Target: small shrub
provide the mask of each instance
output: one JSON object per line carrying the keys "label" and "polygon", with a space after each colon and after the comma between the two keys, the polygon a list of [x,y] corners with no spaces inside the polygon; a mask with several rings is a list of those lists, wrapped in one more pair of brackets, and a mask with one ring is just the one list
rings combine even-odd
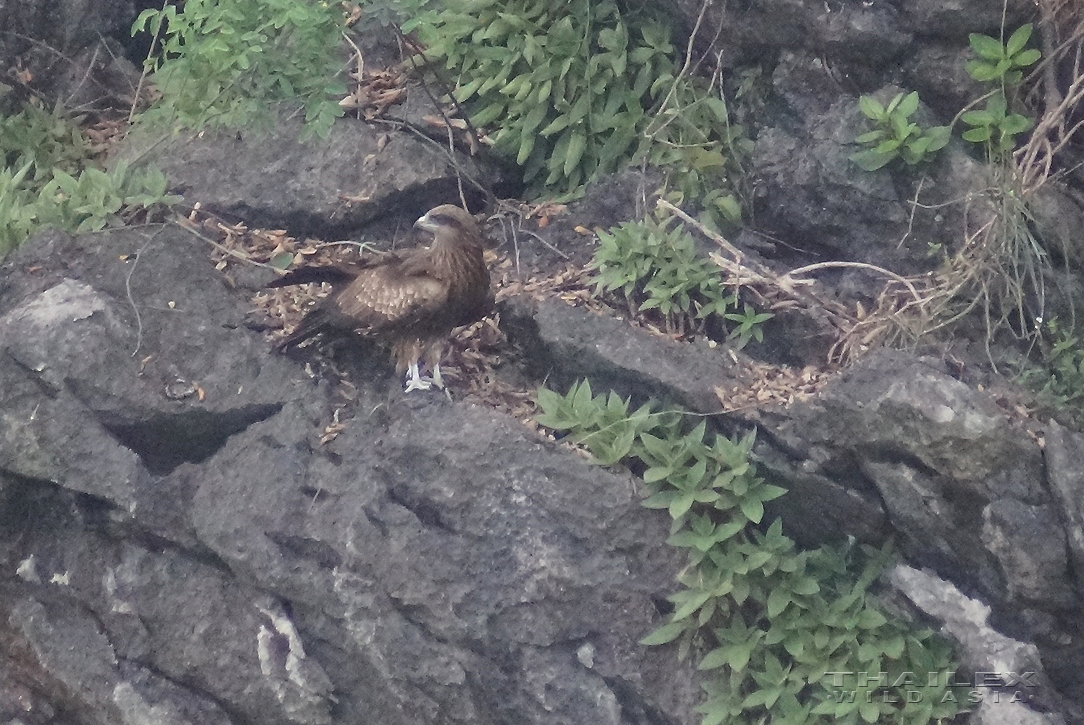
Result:
{"label": "small shrub", "polygon": [[52,179],[43,187],[36,204],[36,220],[39,225],[49,225],[74,232],[99,231],[123,212],[133,214],[138,210],[153,212],[158,208],[167,207],[180,201],[181,197],[167,194],[168,180],[161,171],[154,167],[130,170],[126,163],[120,162],[109,173],[92,167],[84,169],[77,177],[58,170]]}
{"label": "small shrub", "polygon": [[725,102],[706,93],[703,81],[678,76],[669,24],[644,10],[629,11],[613,0],[572,0],[556,3],[539,0],[477,0],[471,3],[423,13],[403,26],[405,31],[414,31],[426,46],[425,59],[442,62],[453,74],[454,98],[464,104],[475,126],[495,126],[493,139],[496,150],[519,163],[532,193],[570,194],[598,175],[618,170],[636,157],[676,168],[675,184],[687,200],[733,219],[741,215],[733,196],[724,190],[711,196],[713,188],[725,186],[715,172],[727,166],[735,130],[728,126]]}
{"label": "small shrub", "polygon": [[1020,114],[1008,112],[1007,102],[1004,93],[997,89],[987,100],[985,109],[965,112],[960,120],[972,127],[961,134],[965,140],[986,146],[989,158],[997,158],[1013,150],[1017,143],[1016,137],[1033,126],[1032,120]]}
{"label": "small shrub", "polygon": [[1022,114],[1010,112],[1009,95],[1022,81],[1022,69],[1031,66],[1041,58],[1040,50],[1025,48],[1033,32],[1031,23],[1019,27],[1005,42],[993,37],[976,34],[969,35],[971,49],[978,58],[967,63],[966,70],[975,80],[992,84],[995,88],[988,96],[985,109],[964,112],[960,117],[963,122],[971,127],[961,135],[966,140],[986,147],[988,159],[1000,158],[1015,148],[1018,135],[1031,129],[1035,122]]}
{"label": "small shrub", "polygon": [[28,106],[19,113],[0,118],[0,224],[0,258],[14,249],[39,228],[50,225],[69,231],[98,231],[120,215],[132,215],[138,209],[153,213],[181,199],[168,194],[166,177],[156,168],[131,169],[121,162],[109,173],[89,165],[88,150],[77,127],[66,118],[58,107],[50,113]]}
{"label": "small shrub", "polygon": [[1044,338],[1047,342],[1042,354],[1042,365],[1038,367],[1023,367],[1019,376],[1022,382],[1036,393],[1040,402],[1070,416],[1077,426],[1084,417],[1079,411],[1081,403],[1084,399],[1084,349],[1079,338],[1063,328],[1059,320],[1051,319],[1043,326]]}
{"label": "small shrub", "polygon": [[919,98],[917,91],[908,94],[898,93],[886,107],[870,95],[860,97],[859,103],[862,113],[876,124],[874,130],[856,137],[856,142],[868,146],[866,150],[854,154],[851,159],[866,171],[874,171],[899,158],[911,166],[927,160],[930,155],[941,149],[948,143],[950,136],[950,127],[940,126],[924,129],[909,120],[918,108]]}
{"label": "small shrub", "polygon": [[669,28],[647,15],[628,19],[613,0],[552,3],[545,0],[480,0],[465,6],[427,12],[404,26],[405,31],[415,31],[426,46],[425,57],[442,61],[455,75],[454,98],[467,106],[473,123],[482,127],[497,123],[494,147],[524,168],[524,180],[538,192],[543,186],[568,191],[630,159],[637,146],[647,107],[674,79]]}
{"label": "small shrub", "polygon": [[303,100],[306,122],[302,139],[315,135],[326,138],[335,119],[344,113],[336,101],[346,93],[345,84],[335,78],[341,73],[339,51],[344,22],[338,4],[323,1],[271,0],[187,0],[182,5],[143,10],[133,25],[132,33],[146,30],[161,40],[161,51],[145,62],[161,95],[149,118],[163,118],[196,128],[208,125],[240,126],[267,116],[267,107],[277,101]]}
{"label": "small shrub", "polygon": [[[954,673],[948,646],[931,633],[884,615],[869,589],[887,562],[888,553],[845,544],[803,552],[783,533],[779,520],[764,526],[764,504],[785,494],[785,490],[762,480],[749,460],[753,435],[737,440],[707,433],[705,422],[690,428],[678,412],[652,412],[651,403],[629,412],[629,402],[612,393],[594,396],[586,380],[563,395],[543,388],[538,391],[539,423],[570,436],[604,466],[624,462],[640,472],[647,491],[644,506],[667,511],[673,522],[668,543],[689,552],[667,622],[641,640],[646,646],[678,642],[678,657],[695,656],[704,675],[703,725],[742,725],[753,722],[804,725],[947,722],[960,712],[967,696],[952,692],[947,675],[928,683],[928,673]],[[837,676],[852,672],[849,680]]]}
{"label": "small shrub", "polygon": [[694,240],[682,227],[652,218],[641,222],[626,222],[606,232],[599,232],[599,245],[589,268],[595,271],[596,294],[610,293],[620,294],[632,315],[657,310],[669,332],[683,332],[688,328],[697,328],[708,315],[725,316],[738,300],[723,287],[719,268],[709,261],[698,256]]}
{"label": "small shrub", "polygon": [[1003,86],[1017,86],[1023,80],[1022,69],[1029,67],[1042,58],[1039,50],[1026,48],[1034,27],[1029,22],[1014,31],[1004,43],[997,38],[976,34],[969,34],[969,45],[978,58],[968,62],[965,67],[971,78],[981,82],[993,82]]}

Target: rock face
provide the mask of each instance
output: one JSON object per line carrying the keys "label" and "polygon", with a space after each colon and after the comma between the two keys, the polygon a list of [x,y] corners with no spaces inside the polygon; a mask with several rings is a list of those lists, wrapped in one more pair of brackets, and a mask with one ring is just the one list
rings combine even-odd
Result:
{"label": "rock face", "polygon": [[[37,240],[7,260],[4,277],[0,517],[4,582],[0,594],[5,650],[3,715],[45,722],[67,710],[96,722],[153,721],[159,712],[171,722],[327,723],[372,718],[385,722],[625,722],[631,713],[667,713],[686,722],[698,691],[692,673],[674,665],[671,653],[634,644],[661,619],[653,599],[667,591],[680,563],[678,554],[656,544],[666,537],[666,522],[640,506],[633,478],[603,471],[537,440],[488,411],[439,399],[394,399],[318,451],[311,446],[326,405],[325,392],[254,333],[230,323],[245,312],[245,298],[227,287],[186,232],[167,230],[105,234],[90,246],[59,234]],[[87,267],[35,274],[23,271],[62,257]],[[177,396],[177,382],[190,381],[201,392]]]}
{"label": "rock face", "polygon": [[[46,107],[59,100],[69,109],[84,111],[116,104],[126,98],[132,103],[138,73],[133,64],[125,58],[123,44],[136,17],[136,3],[130,0],[21,0],[0,3],[0,68],[6,69],[0,83],[16,87],[18,97],[27,97],[31,92],[47,99]],[[0,85],[0,108],[4,100],[4,85]],[[16,69],[21,72],[16,83]]]}
{"label": "rock face", "polygon": [[257,226],[288,229],[293,235],[337,238],[355,234],[375,220],[395,213],[413,219],[430,209],[430,199],[457,199],[460,178],[476,179],[485,184],[481,190],[467,181],[463,181],[468,203],[477,208],[484,202],[484,189],[507,197],[518,189],[514,170],[460,154],[453,156],[438,144],[406,133],[388,133],[379,127],[353,119],[340,119],[325,142],[300,143],[301,120],[274,121],[271,128],[255,133],[207,132],[193,138],[184,137],[157,143],[161,139],[129,144],[131,156],[143,156],[163,170],[182,193],[211,212]]}
{"label": "rock face", "polygon": [[[668,649],[637,644],[660,621],[683,558],[667,546],[667,517],[641,508],[636,478],[596,467],[494,411],[441,398],[390,396],[378,370],[355,367],[356,415],[334,441],[322,445],[319,433],[333,417],[330,386],[246,326],[249,292],[268,281],[261,269],[234,280],[215,272],[203,241],[173,225],[82,235],[42,233],[0,266],[0,723],[336,724],[341,723],[694,723],[700,695],[697,673]],[[894,540],[905,561],[887,577],[886,600],[934,622],[956,643],[966,670],[1005,675],[990,690],[1025,694],[1024,701],[984,699],[970,719],[976,723],[1084,723],[1084,631],[1080,619],[1084,554],[1084,435],[1052,423],[1033,437],[987,391],[949,371],[939,358],[892,351],[869,355],[812,397],[785,408],[729,407],[720,392],[751,383],[743,354],[704,343],[683,344],[558,300],[519,296],[502,303],[502,328],[522,358],[519,378],[560,387],[580,378],[635,398],[656,397],[708,415],[722,433],[759,431],[754,457],[766,477],[790,490],[767,511],[800,543]],[[922,123],[949,120],[975,93],[961,66],[968,32],[995,32],[1002,20],[1002,0],[830,3],[777,0],[705,4],[680,1],[667,5],[692,27],[703,10],[702,38],[718,35],[723,66],[768,58],[768,96],[750,160],[757,222],[787,258],[860,260],[904,272],[929,268],[929,247],[957,243],[964,212],[938,205],[985,185],[983,166],[954,145],[920,177],[895,168],[861,175],[849,158],[863,126],[857,95],[923,91]],[[355,121],[340,122],[325,145],[301,146],[296,122],[279,120],[270,131],[173,139],[150,152],[192,204],[249,223],[329,236],[360,236],[406,224],[420,211],[459,196],[459,172],[484,181],[470,201],[511,188],[508,169]],[[122,37],[137,8],[125,3],[0,3],[2,67],[28,62],[47,98],[93,103],[78,93],[130,71],[121,61],[98,73],[99,37]],[[590,259],[579,228],[609,225],[640,214],[658,179],[638,171],[600,183],[545,230],[518,238],[507,256],[545,273]],[[1048,239],[1072,250],[1078,195],[1059,188],[1036,204],[1034,226]],[[40,39],[89,65],[50,66],[49,54],[22,36]],[[818,346],[794,339],[780,355],[804,362]],[[1008,3],[1009,25],[1030,20],[1031,3]]]}

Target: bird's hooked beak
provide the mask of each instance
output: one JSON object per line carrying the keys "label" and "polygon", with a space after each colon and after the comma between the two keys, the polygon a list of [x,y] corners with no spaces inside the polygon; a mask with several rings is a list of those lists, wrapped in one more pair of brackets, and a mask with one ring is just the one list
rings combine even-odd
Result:
{"label": "bird's hooked beak", "polygon": [[442,225],[431,217],[429,212],[416,220],[413,226],[416,229],[435,234]]}

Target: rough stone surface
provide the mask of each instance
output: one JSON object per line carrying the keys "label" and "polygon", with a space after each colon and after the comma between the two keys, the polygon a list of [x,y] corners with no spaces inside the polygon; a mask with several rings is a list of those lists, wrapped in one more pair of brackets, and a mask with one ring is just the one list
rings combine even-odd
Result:
{"label": "rough stone surface", "polygon": [[[838,89],[823,69],[823,62],[812,54],[784,56],[773,76],[773,86],[801,123],[780,124],[761,130],[754,147],[751,173],[757,180],[755,203],[760,224],[786,239],[800,240],[802,250],[832,259],[847,259],[867,262],[898,271],[924,271],[932,266],[931,245],[950,250],[958,243],[958,231],[963,225],[963,207],[944,202],[964,198],[987,183],[981,166],[951,144],[926,171],[933,178],[923,181],[890,165],[874,172],[861,172],[850,157],[857,150],[852,140],[869,129],[868,122],[858,109],[857,99],[839,97]],[[902,90],[892,85],[874,95],[886,104]],[[911,201],[916,199],[922,206],[913,207]]]}
{"label": "rough stone surface", "polygon": [[[60,100],[69,109],[84,111],[116,103],[127,96],[131,103],[138,74],[124,55],[123,43],[136,16],[135,3],[131,0],[21,0],[17,2],[0,2],[0,68],[4,69],[0,81],[14,88],[16,97],[23,98],[36,94],[46,99],[47,108]],[[5,101],[0,91],[0,106]]]}
{"label": "rough stone surface", "polygon": [[[379,366],[350,350],[339,361],[359,390],[355,415],[333,443],[319,444],[332,407],[328,386],[246,327],[247,293],[268,282],[269,271],[250,269],[231,279],[213,270],[204,242],[173,226],[80,236],[45,232],[0,266],[0,722],[13,724],[201,723],[692,723],[701,693],[691,663],[675,663],[672,648],[643,648],[637,641],[661,621],[683,557],[665,546],[666,515],[643,510],[634,476],[600,470],[497,413],[440,398],[389,393]],[[1079,584],[1084,568],[1084,438],[1053,423],[1032,438],[971,378],[909,353],[873,354],[812,398],[785,409],[731,410],[715,391],[747,383],[742,353],[671,340],[554,299],[534,303],[520,296],[500,312],[519,382],[560,388],[581,377],[634,398],[656,397],[709,415],[711,429],[728,434],[759,430],[753,457],[766,478],[790,491],[767,508],[801,544],[895,539],[907,563],[889,578],[910,603],[957,641],[965,670],[1003,673],[971,717],[973,723],[1084,723],[1084,635]],[[857,106],[858,96],[921,92],[920,124],[946,123],[980,92],[963,69],[969,32],[998,33],[1002,0],[819,3],[790,0],[708,3],[667,3],[689,30],[704,11],[694,50],[723,71],[757,64],[765,82],[749,86],[748,135],[756,141],[749,163],[756,226],[732,239],[778,267],[841,259],[874,263],[896,272],[926,271],[988,217],[987,206],[947,204],[989,184],[980,165],[954,142],[929,165],[861,173],[849,158],[867,125]],[[393,239],[421,210],[459,197],[458,171],[482,182],[464,187],[469,202],[514,191],[517,173],[389,128],[343,120],[327,141],[299,144],[300,121],[277,119],[269,127],[169,139],[149,153],[188,201],[233,220],[331,238]],[[115,53],[137,9],[132,3],[0,2],[0,62],[10,102],[35,95],[85,108],[122,105],[134,70]],[[519,226],[504,247],[524,280],[584,265],[594,251],[588,230],[639,217],[650,209],[663,178],[648,169],[602,180],[547,226]],[[1056,261],[1074,261],[1080,212],[1071,170],[1032,198],[1033,230]],[[877,295],[882,279],[865,272],[825,273],[844,301]],[[772,360],[821,360],[824,347],[774,331]],[[397,59],[398,48],[382,37],[361,42],[367,64]],[[1035,19],[1032,2],[1010,1],[1008,27]],[[133,156],[153,142],[132,136],[124,152]],[[427,112],[416,104],[399,110],[414,122]]]}
{"label": "rough stone surface", "polygon": [[[323,450],[313,451],[325,409],[322,388],[254,333],[227,322],[242,318],[245,298],[216,277],[202,247],[181,230],[115,232],[77,240],[55,233],[9,257],[3,269],[3,433],[0,437],[1,620],[13,629],[4,635],[26,657],[3,662],[16,690],[7,698],[26,698],[37,711],[76,711],[95,722],[119,722],[123,713],[191,722],[329,723],[371,718],[386,722],[626,722],[663,713],[687,722],[698,697],[696,678],[667,651],[635,644],[661,620],[654,602],[671,588],[682,555],[657,544],[666,537],[666,517],[641,508],[634,478],[605,472],[538,440],[498,414],[437,399],[387,399]],[[170,399],[172,377],[198,382],[204,393]],[[67,248],[66,269],[44,273],[38,261]],[[85,639],[89,644],[71,656],[68,644]]]}
{"label": "rough stone surface", "polygon": [[506,324],[511,333],[513,344],[524,344],[533,375],[540,379],[549,378],[557,390],[567,389],[574,381],[585,378],[598,381],[599,389],[615,389],[625,396],[633,395],[639,400],[655,397],[704,413],[720,412],[725,406],[715,391],[716,387],[726,388],[741,381],[737,366],[720,348],[712,350],[705,339],[694,345],[671,345],[657,335],[632,327],[625,322],[582,308],[573,307],[558,301],[512,300],[506,307]]}
{"label": "rough stone surface", "polygon": [[1007,637],[989,626],[990,608],[978,600],[969,598],[950,583],[926,571],[898,564],[887,575],[888,581],[919,610],[940,623],[941,631],[956,643],[962,672],[960,680],[973,682],[979,695],[993,703],[995,691],[1000,698],[1010,702],[1016,695],[1027,703],[1039,696],[1046,677],[1038,650],[1034,645]]}
{"label": "rough stone surface", "polygon": [[[199,202],[207,210],[262,227],[288,229],[292,235],[344,236],[354,234],[376,219],[396,213],[405,218],[416,218],[433,206],[459,200],[457,172],[484,182],[489,189],[506,196],[516,189],[515,176],[502,166],[448,151],[439,144],[404,133],[389,133],[382,128],[352,119],[341,119],[326,140],[301,143],[301,119],[273,119],[268,126],[239,132],[233,130],[184,135],[158,144],[160,138],[147,136],[128,143],[128,152],[160,167],[190,202]],[[464,191],[475,205],[482,199],[477,188],[465,181]]]}
{"label": "rough stone surface", "polygon": [[[870,500],[880,500],[893,528],[900,533],[905,550],[915,560],[957,580],[967,581],[998,601],[1005,596],[1003,570],[983,542],[983,507],[992,501],[1011,500],[1034,506],[1049,502],[1042,488],[1042,464],[1038,449],[1012,430],[1003,412],[986,397],[943,372],[904,353],[875,353],[837,378],[812,402],[795,404],[781,419],[762,418],[764,430],[800,464],[803,475],[819,474]],[[1033,532],[1011,527],[1001,532],[1011,537],[1007,546],[1063,548],[1063,534],[1055,527],[1038,543],[1033,543]],[[1047,604],[1060,607],[1060,592]],[[785,466],[776,470],[786,476]]]}
{"label": "rough stone surface", "polygon": [[1080,603],[1080,595],[1076,587],[1065,586],[1070,576],[1066,542],[1053,506],[1029,506],[1013,499],[1002,499],[993,502],[984,509],[983,541],[986,547],[997,559],[1006,581],[1010,600],[1019,599],[1031,602],[1041,602],[1052,608],[1074,608]]}
{"label": "rough stone surface", "polygon": [[1076,580],[1081,582],[1084,575],[1084,469],[1080,466],[1084,457],[1084,436],[1064,428],[1053,420],[1047,430],[1045,456],[1048,478],[1053,497],[1060,509],[1060,514],[1068,533],[1068,549]]}

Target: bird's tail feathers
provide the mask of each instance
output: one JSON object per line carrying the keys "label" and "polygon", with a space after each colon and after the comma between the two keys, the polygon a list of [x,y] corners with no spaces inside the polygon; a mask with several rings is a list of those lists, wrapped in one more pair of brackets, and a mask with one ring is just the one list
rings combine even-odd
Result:
{"label": "bird's tail feathers", "polygon": [[291,271],[279,278],[266,285],[267,288],[276,288],[309,283],[319,283],[326,282],[334,284],[349,281],[356,276],[358,270],[335,265],[301,267]]}
{"label": "bird's tail feathers", "polygon": [[322,310],[316,309],[308,313],[291,333],[277,344],[276,348],[279,352],[283,352],[302,343],[323,331],[326,327],[326,316]]}

